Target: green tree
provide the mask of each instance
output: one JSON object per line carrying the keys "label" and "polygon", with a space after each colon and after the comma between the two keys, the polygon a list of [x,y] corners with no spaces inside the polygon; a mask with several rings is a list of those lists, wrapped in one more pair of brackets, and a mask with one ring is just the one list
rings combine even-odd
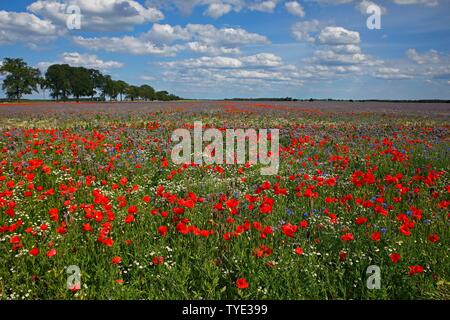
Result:
{"label": "green tree", "polygon": [[146,101],[153,100],[155,99],[155,92],[154,88],[148,85],[142,85],[139,89],[139,96]]}
{"label": "green tree", "polygon": [[102,86],[105,79],[103,75],[99,70],[93,69],[89,69],[88,72],[89,72],[90,82],[91,100],[94,100],[94,97],[97,93],[96,89],[100,89]]}
{"label": "green tree", "polygon": [[181,100],[181,98],[173,94],[171,94],[168,96],[169,100],[173,101],[176,100]]}
{"label": "green tree", "polygon": [[156,99],[160,101],[168,101],[169,99],[169,93],[166,91],[160,91],[156,92]]}
{"label": "green tree", "polygon": [[118,91],[116,81],[112,80],[111,76],[107,75],[104,77],[103,85],[101,89],[102,91],[102,96],[107,97],[105,96],[109,96],[110,98],[110,100],[116,100],[118,95]]}
{"label": "green tree", "polygon": [[81,67],[71,67],[69,76],[70,92],[76,99],[79,103],[80,97],[86,96],[90,96],[92,93],[92,88],[90,75],[89,71],[85,68]]}
{"label": "green tree", "polygon": [[140,88],[136,86],[129,86],[126,91],[126,95],[128,100],[134,101],[140,97]]}
{"label": "green tree", "polygon": [[66,64],[61,65],[59,64],[49,66],[45,74],[45,81],[44,83],[45,87],[51,91],[50,95],[58,101],[60,99],[65,101],[68,97],[70,90],[70,84],[69,79],[70,71],[71,67]]}
{"label": "green tree", "polygon": [[155,92],[155,89],[149,85],[135,86],[131,86],[124,81],[120,80],[115,81],[108,75],[103,75],[99,70],[93,69],[87,69],[83,67],[73,67],[67,64],[55,64],[48,67],[44,78],[41,77],[38,69],[28,67],[27,63],[20,59],[5,58],[0,68],[0,74],[6,75],[2,87],[9,99],[16,99],[19,101],[24,94],[31,94],[33,91],[38,92],[38,86],[42,89],[49,89],[51,97],[59,101],[60,99],[66,101],[69,96],[73,96],[78,101],[83,97],[89,97],[94,101],[94,96],[100,93],[101,98],[105,100],[107,95],[112,100],[117,100],[119,93],[121,102],[124,94],[131,101],[141,98],[146,101],[158,99],[163,101],[178,100],[180,98],[166,91]]}
{"label": "green tree", "polygon": [[29,67],[27,63],[21,59],[5,58],[0,68],[0,74],[7,76],[3,81],[2,88],[6,94],[9,101],[15,99],[19,102],[24,94],[31,94],[34,92],[38,92],[38,88],[42,82],[41,79],[41,75],[39,70],[35,68]]}
{"label": "green tree", "polygon": [[100,88],[101,93],[100,94],[103,100],[106,100],[106,96],[108,96],[110,92],[110,86],[109,88],[110,83],[108,82],[112,81],[111,76],[107,75],[104,75],[99,90]]}
{"label": "green tree", "polygon": [[119,95],[120,93],[120,101],[124,100],[123,99],[123,95],[126,94],[127,90],[129,86],[129,84],[124,81],[120,80],[119,80],[117,81],[116,82],[116,88]]}

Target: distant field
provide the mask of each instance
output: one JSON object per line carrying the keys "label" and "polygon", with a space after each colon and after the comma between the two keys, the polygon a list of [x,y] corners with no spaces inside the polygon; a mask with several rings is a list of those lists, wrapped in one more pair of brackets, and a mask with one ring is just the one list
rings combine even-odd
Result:
{"label": "distant field", "polygon": [[74,102],[62,103],[50,102],[8,103],[0,104],[0,116],[24,114],[67,113],[106,112],[110,113],[149,112],[168,110],[200,111],[215,110],[220,110],[223,108],[236,108],[254,112],[263,111],[295,111],[308,110],[321,111],[354,112],[396,113],[426,116],[450,116],[450,103],[416,103],[394,102],[328,102],[324,101],[306,102],[273,102],[269,101],[261,102],[214,101],[181,101],[177,102],[107,102],[103,103],[91,102],[86,102],[78,103]]}

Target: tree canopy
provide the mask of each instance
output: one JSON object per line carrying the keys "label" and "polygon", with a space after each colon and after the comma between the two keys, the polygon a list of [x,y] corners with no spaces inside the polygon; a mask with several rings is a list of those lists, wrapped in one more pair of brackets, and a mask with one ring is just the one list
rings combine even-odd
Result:
{"label": "tree canopy", "polygon": [[2,85],[2,88],[6,94],[8,100],[15,100],[20,101],[23,95],[30,94],[33,92],[38,92],[42,82],[41,75],[39,69],[29,67],[27,63],[22,59],[5,58],[0,68],[0,74],[5,75]]}
{"label": "tree canopy", "polygon": [[7,96],[8,100],[20,100],[24,95],[39,91],[39,87],[50,91],[50,96],[57,101],[61,100],[66,101],[72,97],[76,102],[83,98],[88,98],[92,100],[117,100],[118,96],[122,102],[124,96],[130,101],[143,100],[147,101],[158,100],[166,101],[173,100],[180,100],[179,97],[164,91],[156,92],[152,86],[146,84],[139,86],[131,85],[122,80],[113,80],[110,75],[104,74],[98,70],[71,66],[67,64],[54,64],[49,66],[43,78],[39,70],[28,66],[26,62],[21,59],[17,59],[5,58],[0,66],[0,74],[5,75],[2,87]]}

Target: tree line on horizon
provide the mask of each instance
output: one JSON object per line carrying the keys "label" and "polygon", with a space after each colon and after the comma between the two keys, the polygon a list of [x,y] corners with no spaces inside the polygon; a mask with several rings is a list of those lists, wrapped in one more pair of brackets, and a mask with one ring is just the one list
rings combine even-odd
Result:
{"label": "tree line on horizon", "polygon": [[5,58],[0,65],[0,74],[5,76],[2,84],[2,88],[5,93],[8,100],[13,101],[13,100],[20,101],[24,95],[36,93],[41,89],[50,91],[50,96],[57,101],[68,101],[71,97],[78,102],[83,98],[87,98],[93,101],[106,101],[108,97],[110,101],[114,101],[126,99],[132,101],[140,100],[151,101],[155,100],[164,101],[180,100],[181,98],[166,91],[156,91],[151,85],[143,85],[139,86],[131,85],[121,80],[113,80],[110,75],[102,74],[99,70],[80,67],[74,67],[67,64],[54,64],[48,67],[44,75],[42,75],[39,69],[31,67],[21,58]]}

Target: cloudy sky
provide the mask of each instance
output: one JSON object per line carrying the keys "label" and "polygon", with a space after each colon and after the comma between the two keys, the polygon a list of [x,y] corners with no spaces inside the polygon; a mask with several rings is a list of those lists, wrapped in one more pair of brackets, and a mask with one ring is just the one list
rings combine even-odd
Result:
{"label": "cloudy sky", "polygon": [[[21,57],[44,72],[51,63],[65,63],[99,69],[119,79],[138,85],[147,83],[159,90],[165,89],[183,97],[196,98],[264,97],[330,98],[427,99],[433,98],[450,99],[450,1],[446,0],[285,0],[17,0],[0,2],[0,57]],[[381,10],[381,29],[368,29],[367,24],[367,8],[375,2]],[[77,27],[76,20],[70,14],[73,8],[80,8],[80,29],[69,29],[67,24]]]}

